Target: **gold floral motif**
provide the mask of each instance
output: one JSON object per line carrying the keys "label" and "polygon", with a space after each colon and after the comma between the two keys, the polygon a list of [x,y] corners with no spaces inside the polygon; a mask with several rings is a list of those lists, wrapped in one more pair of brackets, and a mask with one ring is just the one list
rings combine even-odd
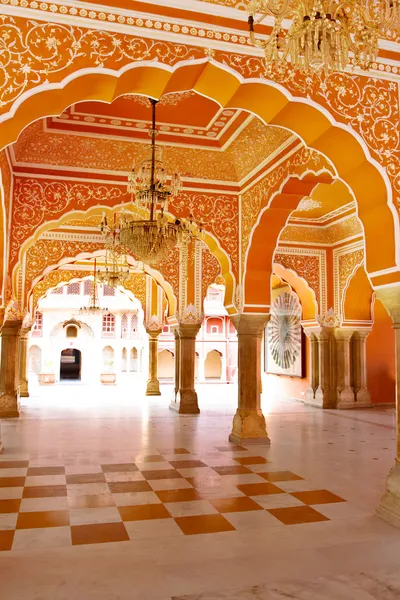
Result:
{"label": "gold floral motif", "polygon": [[274,262],[284,267],[293,271],[307,282],[309,286],[315,293],[317,304],[320,308],[321,304],[321,293],[320,270],[320,259],[318,256],[306,255],[284,254],[275,253]]}
{"label": "gold floral motif", "polygon": [[305,227],[301,227],[294,225],[289,225],[284,228],[280,236],[280,241],[291,241],[307,243],[324,244],[334,244],[350,237],[363,234],[362,226],[358,217],[354,215],[345,220],[332,224],[327,228],[315,226]]}
{"label": "gold floral motif", "polygon": [[292,156],[268,174],[258,183],[252,187],[242,195],[242,217],[241,221],[242,241],[242,269],[244,266],[244,261],[248,246],[252,230],[257,221],[260,212],[268,203],[274,193],[278,191],[279,187],[288,175],[300,175],[306,171],[318,172],[322,167],[329,168],[325,158],[317,152],[307,148],[303,147]]}
{"label": "gold floral motif", "polygon": [[128,279],[124,283],[123,287],[128,290],[132,292],[134,295],[140,302],[144,311],[145,311],[146,307],[146,275],[143,273],[131,273]]}
{"label": "gold floral motif", "polygon": [[219,262],[215,256],[206,248],[203,248],[202,257],[202,302],[206,296],[208,288],[211,284],[213,284],[221,273],[221,267]]}
{"label": "gold floral motif", "polygon": [[122,189],[114,186],[97,185],[85,183],[75,183],[59,181],[51,181],[20,178],[16,177],[14,184],[13,213],[11,233],[10,266],[14,266],[17,259],[19,250],[24,241],[34,234],[38,227],[47,221],[61,217],[66,212],[78,209],[82,210],[98,205],[111,205],[118,204],[123,196]]}
{"label": "gold floral motif", "polygon": [[[104,136],[90,137],[82,135],[68,135],[68,141],[66,145],[66,135],[44,129],[45,119],[32,124],[25,129],[14,146],[17,162],[94,169],[129,172],[133,163],[138,164],[147,156],[148,148],[144,143],[107,138],[106,132]],[[170,145],[163,145],[164,151],[163,158],[168,172],[178,172],[185,177],[238,182],[254,169],[292,135],[282,128],[267,126],[258,118],[254,118],[225,151],[215,151],[204,148],[192,148]]]}
{"label": "gold floral motif", "polygon": [[90,275],[89,271],[75,270],[55,270],[48,273],[38,282],[34,286],[32,292],[33,305],[32,308],[34,313],[40,300],[46,295],[48,291],[57,287],[63,283],[68,283],[72,280],[80,280],[89,277]]}
{"label": "gold floral motif", "polygon": [[364,249],[359,249],[354,251],[343,254],[338,257],[338,277],[335,277],[335,285],[339,287],[335,291],[335,295],[338,300],[337,312],[341,312],[342,306],[344,299],[344,294],[350,278],[354,272],[355,268],[364,262]]}
{"label": "gold floral motif", "polygon": [[30,292],[32,286],[32,282],[43,272],[46,267],[58,264],[60,260],[66,258],[75,259],[79,253],[92,253],[104,248],[103,243],[84,242],[61,240],[38,240],[35,244],[30,247],[27,253],[26,258],[25,287],[26,294]]}

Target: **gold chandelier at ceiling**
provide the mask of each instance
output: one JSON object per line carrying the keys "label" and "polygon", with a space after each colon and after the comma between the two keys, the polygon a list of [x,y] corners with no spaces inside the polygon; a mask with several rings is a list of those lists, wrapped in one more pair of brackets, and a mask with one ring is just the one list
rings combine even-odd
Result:
{"label": "gold chandelier at ceiling", "polygon": [[[367,71],[378,57],[379,39],[395,39],[400,33],[400,0],[333,0],[251,0],[248,6],[250,35],[251,42],[265,51],[266,74],[272,78],[275,74],[281,78],[290,77],[289,67],[309,74],[325,72],[342,72],[349,68],[357,67]],[[267,17],[273,17],[274,21],[270,35],[263,39],[256,39],[254,25],[263,21]]]}
{"label": "gold chandelier at ceiling", "polygon": [[120,213],[118,240],[121,245],[139,261],[150,265],[159,264],[179,243],[186,243],[191,239],[201,234],[202,228],[195,223],[192,216],[188,220],[180,218],[171,223],[166,214],[168,208],[169,200],[177,195],[181,188],[180,176],[176,173],[171,176],[167,176],[162,159],[162,148],[156,145],[156,109],[157,101],[149,98],[152,108],[152,127],[150,131],[151,143],[149,156],[143,160],[136,173],[134,166],[128,178],[128,191],[131,195],[138,208],[147,210],[150,218],[142,220],[128,220],[125,212]]}

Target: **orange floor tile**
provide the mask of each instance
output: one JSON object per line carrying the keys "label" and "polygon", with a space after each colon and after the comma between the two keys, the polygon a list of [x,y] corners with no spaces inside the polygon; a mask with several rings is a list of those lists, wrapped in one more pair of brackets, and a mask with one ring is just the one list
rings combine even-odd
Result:
{"label": "orange floor tile", "polygon": [[325,490],[317,490],[313,491],[293,492],[290,494],[295,497],[299,500],[308,505],[329,504],[327,503],[345,502],[345,500],[329,491]]}
{"label": "orange floor tile", "polygon": [[248,496],[252,496],[274,494],[280,494],[285,492],[275,485],[271,483],[256,483],[254,484],[240,484],[236,487],[242,492]]}
{"label": "orange floor tile", "polygon": [[145,520],[154,519],[171,518],[171,515],[163,505],[164,504],[148,504],[150,505],[127,506],[123,506],[119,507],[119,510],[121,517],[124,521],[128,521]]}
{"label": "orange floor tile", "polygon": [[208,500],[219,512],[224,513],[236,512],[258,510],[263,510],[263,508],[253,500],[247,497],[236,497],[234,498],[212,499]]}
{"label": "orange floor tile", "polygon": [[90,544],[114,542],[129,541],[129,537],[123,523],[104,523],[102,524],[87,525],[71,526],[72,545]]}
{"label": "orange floor tile", "polygon": [[210,514],[212,515],[205,515],[185,517],[179,517],[174,519],[185,535],[207,534],[220,532],[235,531],[235,527],[228,522],[222,515]]}
{"label": "orange floor tile", "polygon": [[290,525],[323,521],[330,520],[309,506],[294,506],[294,507],[270,509],[267,510],[272,515],[286,525]]}

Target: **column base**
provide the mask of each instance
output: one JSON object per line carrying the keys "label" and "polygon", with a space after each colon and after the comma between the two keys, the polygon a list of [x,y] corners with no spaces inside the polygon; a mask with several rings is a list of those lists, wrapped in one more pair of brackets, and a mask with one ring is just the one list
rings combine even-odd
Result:
{"label": "column base", "polygon": [[233,426],[232,431],[229,437],[229,441],[237,443],[245,441],[257,441],[261,443],[270,443],[270,440],[267,434],[265,418],[261,410],[249,411],[238,409],[233,419]]}
{"label": "column base", "polygon": [[341,391],[338,390],[338,398],[336,408],[339,409],[350,409],[355,408],[355,396],[354,391],[350,388],[346,388]]}
{"label": "column base", "polygon": [[376,512],[377,515],[389,523],[400,528],[400,463],[396,461],[394,466],[389,473],[386,482],[386,491]]}
{"label": "column base", "polygon": [[324,391],[320,388],[318,388],[315,393],[315,397],[311,405],[324,409],[330,409],[335,408],[335,404],[332,400],[332,394],[331,390]]}
{"label": "column base", "polygon": [[356,394],[356,408],[372,408],[373,406],[371,399],[370,391],[366,388],[361,388]]}
{"label": "column base", "polygon": [[28,383],[21,383],[20,385],[19,392],[19,396],[25,398],[29,397]]}
{"label": "column base", "polygon": [[0,418],[15,418],[19,417],[18,396],[13,394],[4,394],[4,393],[0,395]]}
{"label": "column base", "polygon": [[199,414],[200,410],[198,404],[198,399],[196,391],[190,389],[188,390],[179,390],[175,398],[175,401],[171,403],[169,408],[174,411],[180,414]]}
{"label": "column base", "polygon": [[147,385],[145,395],[148,396],[160,396],[161,394],[158,380],[151,380],[147,382]]}

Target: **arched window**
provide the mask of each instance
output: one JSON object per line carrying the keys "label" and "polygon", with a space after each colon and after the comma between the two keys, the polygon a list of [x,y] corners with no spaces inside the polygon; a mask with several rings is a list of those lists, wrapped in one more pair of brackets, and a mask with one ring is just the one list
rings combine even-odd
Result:
{"label": "arched window", "polygon": [[37,311],[35,315],[35,322],[32,329],[32,337],[40,337],[42,336],[43,322],[43,316],[41,312]]}
{"label": "arched window", "polygon": [[204,369],[205,379],[221,379],[222,373],[222,366],[221,353],[216,350],[212,350],[207,354],[204,365]]}
{"label": "arched window", "polygon": [[207,320],[206,327],[206,332],[209,334],[222,334],[223,332],[223,324],[221,319],[217,318],[210,318]]}
{"label": "arched window", "polygon": [[76,338],[78,335],[78,330],[76,326],[74,325],[68,325],[66,329],[66,337],[69,338]]}
{"label": "arched window", "polygon": [[93,281],[89,279],[85,279],[87,280],[84,280],[84,294],[85,296],[90,295],[92,294],[93,282]]}
{"label": "arched window", "polygon": [[138,370],[138,352],[136,348],[132,348],[130,354],[130,371],[133,372],[137,372]]}
{"label": "arched window", "polygon": [[125,348],[124,347],[122,351],[121,370],[122,372],[126,372],[127,370],[127,349]]}
{"label": "arched window", "polygon": [[121,338],[127,338],[128,336],[128,318],[126,314],[123,314],[121,320]]}
{"label": "arched window", "polygon": [[138,318],[137,314],[133,314],[131,318],[131,337],[135,337],[137,336],[138,328]]}
{"label": "arched window", "polygon": [[115,296],[115,289],[111,287],[106,284],[104,284],[103,289],[103,296],[111,296],[109,297]]}
{"label": "arched window", "polygon": [[70,295],[80,295],[80,293],[81,287],[80,282],[72,282],[74,283],[70,283],[67,287],[67,294]]}
{"label": "arched window", "polygon": [[112,313],[108,313],[108,314],[103,315],[102,326],[102,336],[105,337],[114,337],[115,335],[115,317]]}

